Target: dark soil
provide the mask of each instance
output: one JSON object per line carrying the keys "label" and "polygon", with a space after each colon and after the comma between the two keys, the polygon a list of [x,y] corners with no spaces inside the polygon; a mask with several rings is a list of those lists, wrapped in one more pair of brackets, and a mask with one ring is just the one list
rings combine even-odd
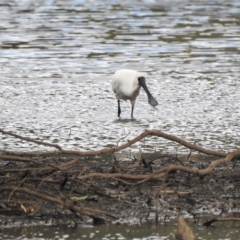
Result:
{"label": "dark soil", "polygon": [[[200,169],[206,168],[213,159],[207,159],[202,156],[193,156],[194,161],[186,160],[186,157],[179,158],[175,156],[154,155],[143,156],[139,160],[131,159],[127,161],[120,158],[116,159],[111,154],[95,158],[63,156],[26,157],[22,156],[9,159],[0,156],[0,225],[5,226],[16,226],[26,224],[64,224],[68,225],[81,224],[128,223],[150,221],[164,221],[170,218],[175,218],[180,214],[192,218],[197,221],[202,217],[208,216],[210,218],[228,216],[236,216],[240,208],[240,160],[236,159],[216,169],[210,174],[202,176],[187,173],[179,170],[168,173],[166,177],[157,179],[147,178],[154,172],[160,169],[164,169],[171,164],[188,166],[192,168],[196,167]],[[121,174],[128,174],[129,178],[125,176],[121,178]],[[136,180],[130,176],[140,176]],[[93,176],[91,173],[98,173]]]}

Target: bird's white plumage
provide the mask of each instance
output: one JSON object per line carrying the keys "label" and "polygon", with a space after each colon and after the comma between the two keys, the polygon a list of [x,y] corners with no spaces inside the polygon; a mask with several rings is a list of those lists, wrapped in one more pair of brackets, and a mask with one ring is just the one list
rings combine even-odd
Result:
{"label": "bird's white plumage", "polygon": [[117,71],[116,71],[113,77],[112,86],[112,87],[117,99],[119,100],[121,99],[126,100],[135,101],[137,96],[139,95],[140,89],[141,85],[140,87],[138,80],[138,77],[143,76],[145,76],[143,74],[134,70],[128,69],[121,69]]}
{"label": "bird's white plumage", "polygon": [[120,104],[120,100],[130,100],[131,102],[132,107],[131,116],[133,119],[133,112],[136,99],[139,94],[141,86],[144,89],[148,97],[148,103],[153,106],[156,106],[158,103],[149,91],[145,82],[145,78],[143,73],[134,70],[128,69],[121,69],[116,71],[113,77],[112,83],[112,87],[118,101],[118,115],[120,118],[121,111]]}

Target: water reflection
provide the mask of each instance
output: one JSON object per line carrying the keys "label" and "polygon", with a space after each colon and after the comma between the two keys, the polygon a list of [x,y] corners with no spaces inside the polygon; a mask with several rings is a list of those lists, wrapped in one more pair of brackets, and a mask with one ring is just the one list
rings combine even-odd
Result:
{"label": "water reflection", "polygon": [[[125,141],[138,135],[147,128],[160,130],[179,136],[208,148],[221,148],[228,150],[239,148],[239,124],[240,114],[238,99],[240,84],[239,79],[240,3],[235,0],[225,2],[216,0],[208,1],[117,1],[66,1],[58,0],[26,1],[2,0],[0,4],[1,17],[0,28],[1,32],[0,39],[1,57],[0,61],[1,77],[0,83],[1,127],[13,131],[22,135],[58,143],[66,148],[77,149],[94,149]],[[116,110],[116,101],[112,92],[110,83],[113,72],[120,68],[132,68],[146,72],[149,89],[161,104],[156,108],[150,108],[143,93],[139,96],[135,110],[135,121],[129,121],[130,109],[129,103],[122,102],[122,119],[118,120]],[[174,145],[162,140],[147,138],[132,149],[143,147],[145,151],[158,150],[174,152]],[[3,136],[0,145],[0,149],[17,150],[39,149],[39,146]]]}

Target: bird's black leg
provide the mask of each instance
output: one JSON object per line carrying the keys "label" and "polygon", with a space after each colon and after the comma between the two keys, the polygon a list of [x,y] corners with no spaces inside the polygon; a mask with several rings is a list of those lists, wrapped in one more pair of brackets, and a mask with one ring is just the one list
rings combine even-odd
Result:
{"label": "bird's black leg", "polygon": [[120,104],[120,100],[118,100],[118,117],[120,118],[121,111]]}
{"label": "bird's black leg", "polygon": [[134,105],[132,105],[131,116],[132,119],[133,117],[133,115]]}

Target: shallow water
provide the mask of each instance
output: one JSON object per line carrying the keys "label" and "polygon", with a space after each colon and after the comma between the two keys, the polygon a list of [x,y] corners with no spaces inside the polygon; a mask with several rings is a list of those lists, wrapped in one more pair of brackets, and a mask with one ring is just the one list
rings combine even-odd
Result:
{"label": "shallow water", "polygon": [[[220,149],[227,151],[239,148],[240,142],[239,74],[240,50],[240,2],[236,0],[226,1],[156,1],[152,0],[132,1],[116,1],[52,0],[31,1],[23,0],[2,0],[0,4],[1,19],[0,24],[0,47],[1,51],[0,66],[1,73],[0,82],[0,114],[1,128],[26,136],[60,144],[63,148],[85,150],[105,147],[123,143],[139,134],[146,129],[157,129],[178,136],[207,148]],[[111,78],[114,71],[120,68],[131,68],[145,72],[149,88],[160,104],[155,109],[148,104],[146,94],[142,91],[136,103],[134,115],[136,120],[130,120],[131,107],[129,102],[122,102],[122,119],[117,119],[117,103],[111,88]],[[133,150],[142,147],[144,152],[161,151],[174,152],[176,145],[156,138],[149,138],[133,146]],[[10,137],[1,135],[0,149],[25,151],[45,148]]]}
{"label": "shallow water", "polygon": [[[31,228],[24,227],[17,229],[5,229],[0,233],[1,239],[5,239],[10,240],[10,239],[25,240],[29,239],[34,240],[45,240],[56,239],[60,240],[71,239],[93,239],[100,240],[98,239],[109,240],[151,240],[176,240],[174,234],[177,227],[174,222],[167,222],[169,223],[156,225],[152,224],[148,224],[128,226],[118,226],[114,225],[108,226],[102,226],[91,228],[92,227],[78,228],[56,227],[29,227]],[[216,223],[214,227],[209,228],[201,226],[201,224],[191,225],[199,240],[239,240],[239,224],[230,222],[228,223]]]}
{"label": "shallow water", "polygon": [[[236,0],[223,1],[217,0],[210,1],[204,0],[161,1],[153,0],[126,1],[110,0],[103,1],[67,0],[1,0],[0,5],[0,113],[0,127],[5,130],[14,132],[18,134],[60,144],[64,148],[70,149],[91,150],[122,143],[136,136],[146,129],[157,129],[178,136],[207,148],[220,149],[227,151],[240,148],[240,110],[239,106],[240,72],[240,2]],[[57,229],[43,227],[39,228],[8,230],[4,229],[1,233],[1,239],[156,239],[174,239],[172,227],[166,226],[156,229],[149,227],[112,227],[108,228],[104,227],[75,231],[63,228]],[[111,76],[119,68],[131,68],[145,72],[149,88],[160,104],[155,109],[148,105],[146,95],[142,91],[135,106],[134,120],[130,119],[131,106],[129,102],[122,102],[122,119],[117,119],[117,103],[111,88]],[[233,223],[216,228],[197,228],[199,239],[239,239],[239,226]],[[177,145],[168,141],[151,137],[140,142],[132,147],[133,151],[141,147],[144,152],[160,151],[173,153]],[[46,148],[11,137],[0,135],[0,149],[24,151],[42,149]]]}

